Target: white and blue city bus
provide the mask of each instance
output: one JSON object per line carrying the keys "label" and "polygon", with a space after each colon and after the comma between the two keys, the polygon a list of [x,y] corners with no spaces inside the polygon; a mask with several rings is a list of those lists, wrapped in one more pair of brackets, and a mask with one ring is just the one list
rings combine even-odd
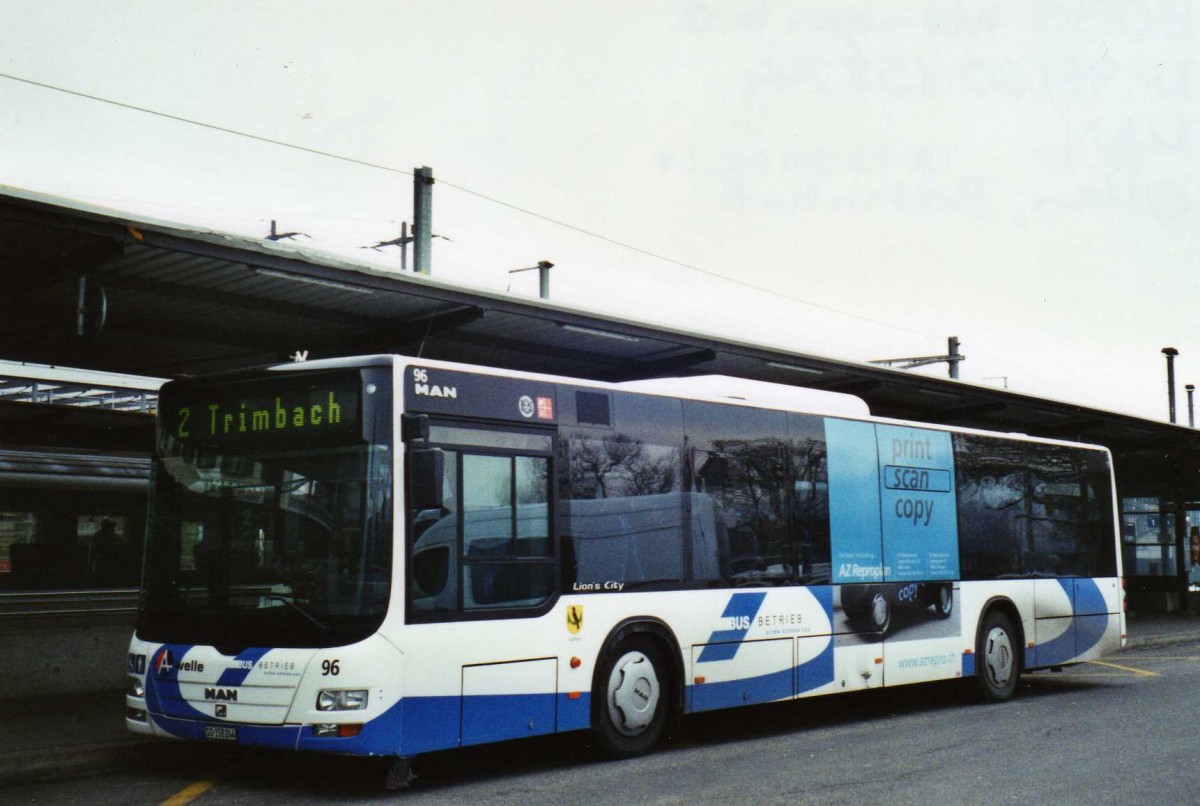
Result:
{"label": "white and blue city bus", "polygon": [[592,730],[602,752],[619,758],[649,751],[675,718],[695,712],[927,681],[975,678],[986,701],[1012,696],[1020,673],[1090,660],[1123,645],[1124,620],[1111,458],[1099,447],[872,418],[864,406],[756,404],[643,381],[636,388],[394,356],[308,362],[165,385],[161,392],[142,598],[129,658],[128,728],[136,732],[183,739],[394,758],[392,783],[405,779],[408,759],[431,751],[567,731]]}

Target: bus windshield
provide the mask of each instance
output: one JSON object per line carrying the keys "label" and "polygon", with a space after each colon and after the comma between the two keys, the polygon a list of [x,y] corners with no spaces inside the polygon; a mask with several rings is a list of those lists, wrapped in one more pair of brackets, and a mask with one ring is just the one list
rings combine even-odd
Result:
{"label": "bus windshield", "polygon": [[377,369],[195,388],[183,384],[165,388],[161,398],[143,598],[137,632],[145,639],[213,645],[230,651],[251,646],[336,646],[360,640],[375,631],[386,613],[391,573],[391,457],[388,419],[390,382]]}

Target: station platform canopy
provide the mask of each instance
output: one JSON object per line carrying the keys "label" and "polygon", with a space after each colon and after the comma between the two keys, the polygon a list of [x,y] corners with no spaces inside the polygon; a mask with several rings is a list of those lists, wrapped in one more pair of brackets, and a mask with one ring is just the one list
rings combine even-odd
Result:
{"label": "station platform canopy", "polygon": [[72,406],[100,410],[153,413],[157,408],[158,389],[164,379],[146,378],[55,367],[0,361],[0,401]]}
{"label": "station platform canopy", "polygon": [[1117,457],[1118,482],[1131,494],[1171,495],[1174,501],[1200,501],[1200,431],[1120,413],[1003,390],[648,324],[553,303],[464,287],[425,276],[388,271],[280,242],[240,237],[158,221],[0,185],[0,359],[161,378],[169,378],[284,361],[300,351],[310,359],[364,353],[397,353],[607,381],[716,374],[853,394],[865,400],[876,415],[1097,443],[1109,447]]}

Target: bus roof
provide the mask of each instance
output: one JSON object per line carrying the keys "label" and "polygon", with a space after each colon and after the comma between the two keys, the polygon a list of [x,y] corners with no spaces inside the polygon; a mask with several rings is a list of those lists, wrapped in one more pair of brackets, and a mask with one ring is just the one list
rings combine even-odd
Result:
{"label": "bus roof", "polygon": [[774,407],[778,406],[820,414],[855,417],[869,417],[871,413],[868,404],[857,396],[840,393],[721,375],[700,375],[696,376],[642,380],[619,383],[619,387],[627,390],[676,396],[720,398]]}

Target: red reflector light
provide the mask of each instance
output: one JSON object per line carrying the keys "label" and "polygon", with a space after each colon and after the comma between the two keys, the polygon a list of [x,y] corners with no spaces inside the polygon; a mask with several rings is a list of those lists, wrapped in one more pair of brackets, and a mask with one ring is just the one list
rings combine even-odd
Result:
{"label": "red reflector light", "polygon": [[580,697],[580,691],[568,692],[568,700],[578,700]]}
{"label": "red reflector light", "polygon": [[344,738],[347,738],[356,736],[360,734],[362,729],[362,724],[342,724],[338,726],[337,736]]}
{"label": "red reflector light", "polygon": [[703,676],[697,676],[694,680],[695,684],[701,684],[705,683],[706,678]]}
{"label": "red reflector light", "polygon": [[580,667],[582,663],[581,659],[577,657],[572,657],[570,660],[570,666],[572,669],[576,669]]}

